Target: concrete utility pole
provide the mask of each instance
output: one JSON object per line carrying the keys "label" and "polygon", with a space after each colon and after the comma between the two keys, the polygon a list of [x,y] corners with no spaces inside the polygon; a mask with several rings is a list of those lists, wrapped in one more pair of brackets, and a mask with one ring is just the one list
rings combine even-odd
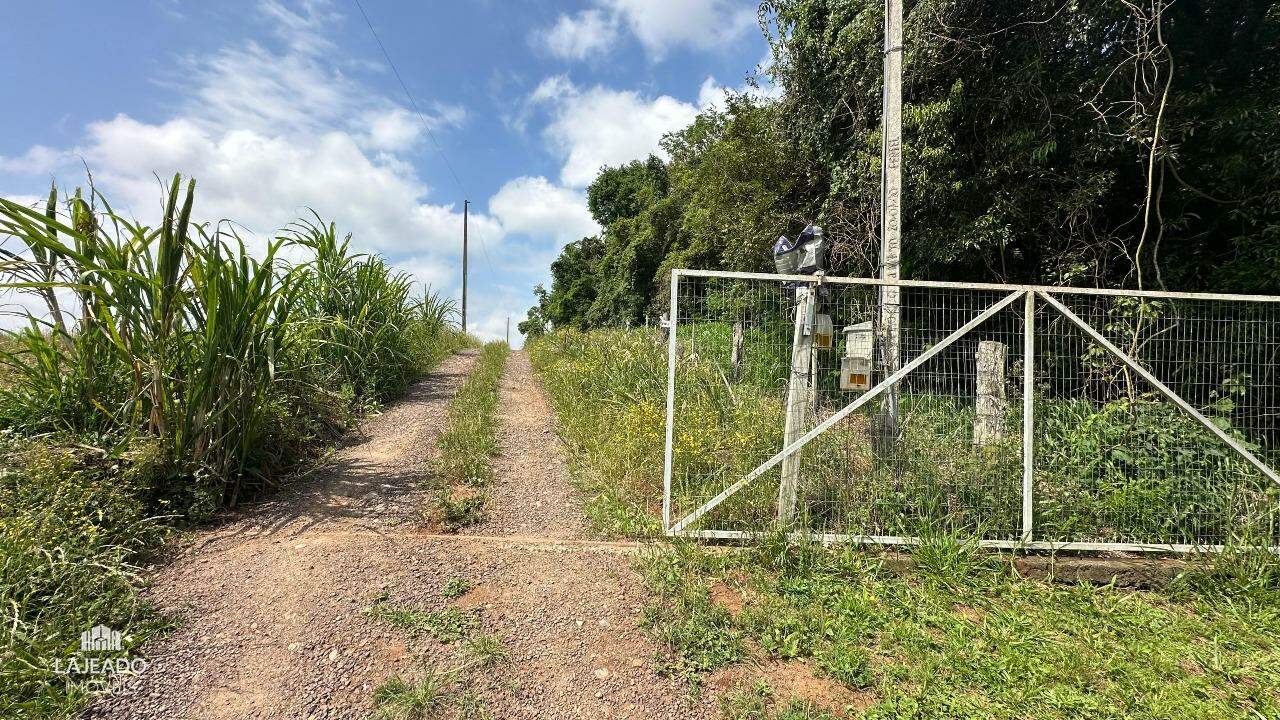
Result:
{"label": "concrete utility pole", "polygon": [[467,293],[468,271],[468,218],[469,200],[464,200],[462,271],[461,319],[461,328],[464,335],[467,329]]}
{"label": "concrete utility pole", "polygon": [[507,316],[506,319],[505,344],[509,345],[510,341],[510,316]]}
{"label": "concrete utility pole", "polygon": [[[885,280],[900,280],[902,120],[903,31],[902,0],[885,0],[884,73],[882,120],[882,225],[881,278]],[[881,292],[881,324],[883,335],[881,347],[885,376],[898,371],[900,360],[900,287],[884,285]],[[889,441],[898,434],[899,391],[896,385],[888,389],[884,403],[884,438]]]}

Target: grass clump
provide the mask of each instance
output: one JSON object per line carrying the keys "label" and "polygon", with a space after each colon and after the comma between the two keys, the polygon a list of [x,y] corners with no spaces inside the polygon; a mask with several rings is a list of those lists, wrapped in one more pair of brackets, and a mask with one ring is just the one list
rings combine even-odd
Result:
{"label": "grass clump", "polygon": [[461,493],[455,488],[440,488],[431,507],[431,517],[449,532],[456,532],[466,527],[482,522],[487,516],[485,508],[487,498],[484,493],[467,489]]}
{"label": "grass clump", "polygon": [[500,639],[496,635],[486,634],[472,635],[464,641],[463,647],[473,663],[480,667],[489,667],[506,658],[507,653]]}
{"label": "grass clump", "polygon": [[377,717],[387,720],[427,720],[438,717],[449,701],[449,689],[453,678],[446,673],[442,673],[431,667],[426,667],[420,676],[412,680],[407,680],[399,676],[394,676],[375,689],[372,698]]}
{"label": "grass clump", "polygon": [[[491,668],[506,659],[506,650],[497,636],[485,634],[467,636],[451,667],[443,669],[429,664],[415,677],[407,679],[398,675],[391,678],[375,689],[372,698],[376,717],[391,720],[429,720],[448,717],[457,720],[486,720],[491,717],[482,698],[466,686],[476,679],[475,671]],[[416,619],[408,623],[395,622],[398,626],[414,629],[424,624]],[[385,618],[400,618],[405,617],[393,611]],[[423,617],[431,613],[419,613]]]}
{"label": "grass clump", "polygon": [[450,644],[467,638],[481,625],[476,613],[463,611],[456,607],[449,606],[441,610],[431,611],[389,604],[389,599],[383,596],[376,599],[372,605],[364,610],[366,615],[389,624],[416,633],[427,633],[441,643]]}
{"label": "grass clump", "polygon": [[471,582],[467,579],[462,577],[453,577],[447,581],[442,591],[444,596],[449,599],[455,599],[461,597],[471,590],[472,586]]}
{"label": "grass clump", "polygon": [[0,291],[31,296],[16,328],[0,332],[0,717],[59,717],[73,714],[99,686],[101,678],[61,676],[51,669],[72,659],[81,632],[98,623],[121,632],[131,653],[160,625],[138,595],[140,560],[172,527],[198,521],[272,487],[325,446],[360,413],[391,398],[467,339],[453,326],[454,304],[435,293],[414,297],[408,276],[393,270],[382,258],[351,251],[351,239],[318,218],[294,223],[252,254],[232,223],[194,223],[195,185],[175,176],[164,193],[160,222],[152,227],[116,214],[97,191],[64,196],[54,189],[39,211],[0,198]]}

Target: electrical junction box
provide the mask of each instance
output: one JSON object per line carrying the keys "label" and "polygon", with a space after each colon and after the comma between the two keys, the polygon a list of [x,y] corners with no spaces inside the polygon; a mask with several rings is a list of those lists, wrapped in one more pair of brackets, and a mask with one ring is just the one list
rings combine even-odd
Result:
{"label": "electrical junction box", "polygon": [[829,315],[825,314],[817,314],[814,319],[812,330],[813,334],[813,348],[818,349],[832,349],[834,342],[834,331],[833,324]]}
{"label": "electrical junction box", "polygon": [[870,389],[873,368],[874,338],[872,323],[869,321],[844,327],[845,343],[845,356],[841,358],[840,384],[841,390],[864,392]]}

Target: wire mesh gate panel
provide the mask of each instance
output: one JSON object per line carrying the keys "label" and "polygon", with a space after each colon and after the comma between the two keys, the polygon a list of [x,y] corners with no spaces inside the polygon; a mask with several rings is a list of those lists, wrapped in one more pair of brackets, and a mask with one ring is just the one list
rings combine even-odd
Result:
{"label": "wire mesh gate panel", "polygon": [[[750,537],[782,527],[830,541],[905,543],[938,528],[979,536],[985,546],[1183,551],[1235,543],[1280,545],[1280,409],[1280,298],[906,281],[892,284],[900,289],[898,358],[885,357],[885,329],[896,315],[883,312],[880,280],[675,270],[671,286],[664,522],[668,534],[702,537]],[[842,357],[864,353],[872,358],[869,376],[859,390],[841,389]]]}

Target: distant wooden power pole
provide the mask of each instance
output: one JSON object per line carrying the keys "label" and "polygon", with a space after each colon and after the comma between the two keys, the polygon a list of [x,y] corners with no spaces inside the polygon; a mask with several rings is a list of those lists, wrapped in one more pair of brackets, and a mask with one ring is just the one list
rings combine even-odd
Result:
{"label": "distant wooden power pole", "polygon": [[467,210],[471,205],[471,200],[462,200],[462,332],[467,333]]}
{"label": "distant wooden power pole", "polygon": [[[902,0],[885,0],[883,105],[882,112],[882,224],[881,279],[889,281],[900,280],[902,125],[903,26]],[[900,363],[900,347],[901,291],[899,286],[883,285],[881,293],[881,326],[883,335],[882,352],[886,377],[897,371]],[[898,432],[899,392],[896,385],[888,389],[884,403],[884,441],[892,441]]]}

